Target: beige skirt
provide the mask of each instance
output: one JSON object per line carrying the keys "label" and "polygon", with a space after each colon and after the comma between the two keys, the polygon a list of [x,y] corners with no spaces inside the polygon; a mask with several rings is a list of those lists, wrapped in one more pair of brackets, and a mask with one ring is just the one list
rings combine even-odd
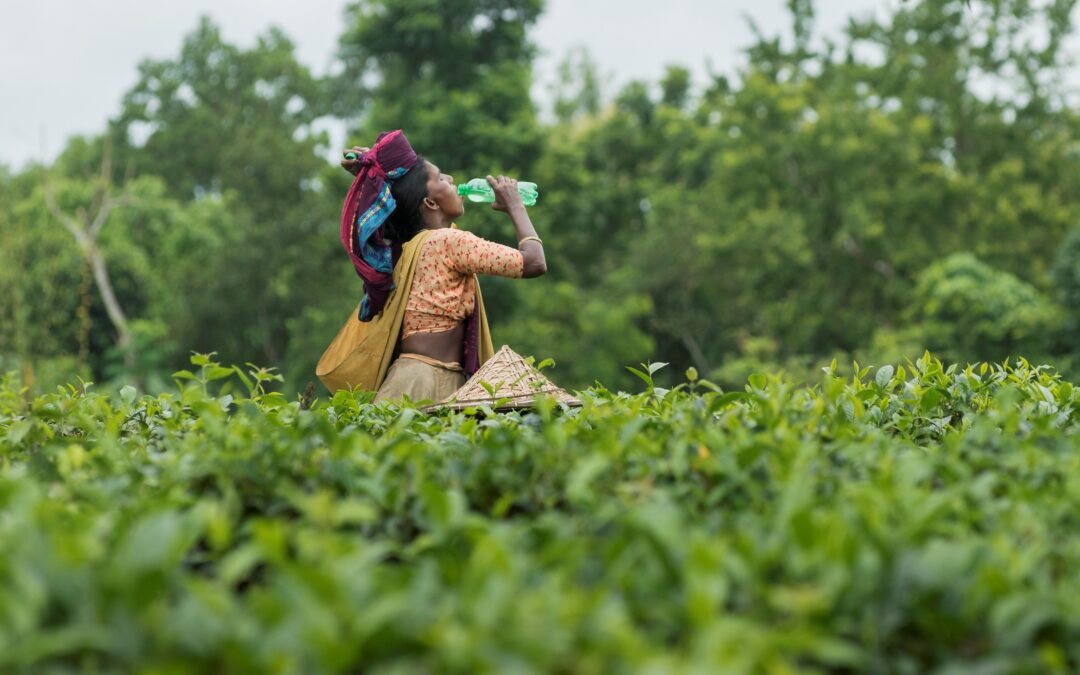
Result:
{"label": "beige skirt", "polygon": [[461,365],[457,363],[445,363],[417,354],[403,353],[397,358],[390,367],[384,380],[375,397],[376,402],[389,399],[400,399],[407,394],[413,402],[423,401],[440,402],[447,398],[463,385],[465,380]]}

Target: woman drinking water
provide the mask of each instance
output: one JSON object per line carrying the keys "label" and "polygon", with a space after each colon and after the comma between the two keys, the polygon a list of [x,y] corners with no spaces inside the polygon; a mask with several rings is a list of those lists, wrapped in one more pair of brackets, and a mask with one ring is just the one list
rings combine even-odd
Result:
{"label": "woman drinking water", "polygon": [[330,390],[359,387],[377,391],[376,401],[408,395],[411,399],[441,401],[458,389],[493,352],[476,275],[483,274],[512,278],[535,278],[547,272],[544,250],[517,189],[517,181],[506,176],[486,177],[496,197],[491,207],[507,214],[516,232],[517,249],[486,240],[456,228],[454,221],[465,212],[453,178],[414,151],[401,130],[382,133],[373,147],[350,149],[341,165],[356,177],[345,201],[342,219],[342,241],[364,283],[364,296],[359,307],[320,360],[317,373]]}

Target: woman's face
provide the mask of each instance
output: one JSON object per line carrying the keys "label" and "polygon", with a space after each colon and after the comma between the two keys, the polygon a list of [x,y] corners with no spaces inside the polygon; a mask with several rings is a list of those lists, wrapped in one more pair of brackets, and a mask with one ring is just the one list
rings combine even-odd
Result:
{"label": "woman's face", "polygon": [[460,217],[464,212],[464,204],[462,198],[458,195],[457,188],[452,176],[442,173],[438,167],[432,163],[428,161],[428,179],[427,184],[428,198],[435,202],[444,213],[451,218]]}

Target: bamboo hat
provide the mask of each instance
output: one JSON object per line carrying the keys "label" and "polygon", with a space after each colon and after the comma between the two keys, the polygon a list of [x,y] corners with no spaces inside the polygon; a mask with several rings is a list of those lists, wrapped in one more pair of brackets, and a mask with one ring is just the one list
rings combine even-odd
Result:
{"label": "bamboo hat", "polygon": [[[512,349],[504,345],[492,358],[485,362],[465,384],[442,402],[429,406],[427,410],[444,409],[461,410],[467,407],[486,404],[493,406],[495,410],[502,411],[529,408],[533,406],[536,398],[541,395],[550,396],[558,402],[573,406],[580,406],[580,401],[570,394],[557,386]],[[491,390],[484,388],[485,383]]]}

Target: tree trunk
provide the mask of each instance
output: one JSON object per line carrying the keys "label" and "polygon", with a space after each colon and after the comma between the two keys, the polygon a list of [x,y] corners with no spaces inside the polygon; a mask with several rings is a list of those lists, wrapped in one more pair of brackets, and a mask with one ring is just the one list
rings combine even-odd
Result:
{"label": "tree trunk", "polygon": [[85,260],[90,264],[96,285],[101,295],[109,318],[117,332],[116,344],[124,354],[124,365],[131,375],[137,363],[137,349],[127,319],[113,290],[104,257],[98,245],[98,238],[114,209],[132,202],[127,183],[119,197],[110,196],[111,176],[111,150],[106,146],[102,162],[101,175],[96,184],[95,195],[89,212],[80,208],[74,217],[64,212],[59,206],[51,181],[46,176],[45,193],[47,207],[75,239]]}
{"label": "tree trunk", "polygon": [[104,258],[95,242],[91,242],[84,252],[91,264],[95,281],[100,293],[108,315],[118,334],[117,345],[124,353],[125,367],[129,370],[133,369],[137,361],[135,346],[126,317],[117,299],[113,290]]}

